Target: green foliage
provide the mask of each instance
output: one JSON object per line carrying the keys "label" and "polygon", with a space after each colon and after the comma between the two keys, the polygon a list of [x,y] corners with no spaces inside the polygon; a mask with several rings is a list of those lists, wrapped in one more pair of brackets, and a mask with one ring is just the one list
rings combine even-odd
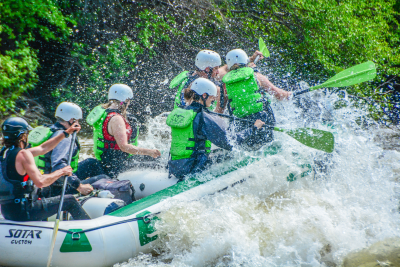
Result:
{"label": "green foliage", "polygon": [[139,22],[135,25],[139,30],[138,38],[141,44],[146,48],[150,49],[152,52],[153,45],[162,41],[166,41],[171,40],[169,33],[176,35],[180,32],[170,25],[175,24],[175,20],[171,15],[167,14],[165,17],[157,15],[146,9],[139,13]]}
{"label": "green foliage", "polygon": [[117,83],[132,84],[134,81],[129,78],[135,70],[138,54],[148,53],[150,57],[154,54],[154,45],[162,41],[170,40],[170,35],[178,35],[179,33],[173,26],[176,22],[170,15],[162,16],[157,15],[146,9],[142,11],[138,14],[138,21],[135,26],[138,30],[135,40],[127,36],[120,37],[100,46],[91,47],[87,44],[83,43],[74,43],[71,53],[72,57],[76,58],[81,70],[75,81],[70,85],[65,88],[59,88],[52,93],[56,102],[59,102],[68,100],[76,103],[87,111],[91,107],[107,101],[107,95],[108,89],[112,84]]}
{"label": "green foliage", "polygon": [[[0,111],[2,116],[14,108],[16,99],[24,92],[34,87],[38,80],[39,60],[35,48],[43,41],[66,42],[72,31],[67,25],[76,25],[72,38],[72,43],[64,46],[62,55],[55,53],[58,75],[63,77],[51,83],[44,81],[40,88],[51,92],[55,102],[74,101],[84,107],[90,107],[106,100],[107,89],[114,83],[124,83],[131,85],[136,81],[139,55],[147,55],[151,58],[155,53],[162,54],[157,47],[160,43],[170,43],[177,49],[184,48],[191,53],[203,49],[211,49],[223,53],[234,48],[252,49],[257,47],[257,38],[263,37],[274,58],[265,62],[274,67],[275,77],[282,77],[289,73],[292,77],[300,77],[313,85],[323,81],[344,69],[369,60],[375,61],[379,75],[373,83],[366,83],[348,88],[348,92],[364,98],[371,98],[388,107],[387,100],[391,95],[381,88],[375,89],[391,75],[399,76],[400,68],[391,67],[400,64],[400,2],[395,0],[283,0],[163,1],[118,1],[108,0],[100,1],[34,0],[30,1],[14,0],[2,0],[0,4]],[[48,69],[40,68],[48,75],[47,80],[58,76],[51,73],[52,65],[46,65]],[[379,107],[370,105],[371,110],[376,118],[381,117]],[[58,62],[68,62],[63,69]]]}
{"label": "green foliage", "polygon": [[0,109],[1,115],[7,115],[9,111],[13,110],[15,106],[15,100],[25,91],[33,88],[38,79],[36,72],[39,65],[37,55],[37,51],[31,48],[29,43],[35,41],[37,37],[48,41],[53,40],[61,42],[67,39],[71,31],[67,26],[67,22],[74,22],[63,15],[52,0],[33,0],[29,1],[15,0],[3,0],[0,4],[0,39],[1,43],[0,52]]}
{"label": "green foliage", "polygon": [[[288,71],[299,70],[300,75],[302,71],[319,72],[314,68],[320,64],[323,68],[319,73],[320,77],[330,77],[341,70],[366,61],[371,60],[377,64],[378,76],[373,83],[368,83],[348,88],[348,92],[364,97],[371,97],[384,103],[390,95],[383,96],[374,90],[375,87],[385,81],[389,75],[399,75],[400,69],[391,66],[400,64],[400,57],[399,2],[395,0],[361,0],[357,1],[349,0],[296,0],[273,0],[267,1],[255,0],[244,1],[224,1],[219,7],[225,9],[226,16],[240,22],[244,36],[263,36],[269,45],[279,48],[280,55],[291,67]],[[307,69],[310,64],[313,68]],[[376,108],[370,107],[376,112]]]}

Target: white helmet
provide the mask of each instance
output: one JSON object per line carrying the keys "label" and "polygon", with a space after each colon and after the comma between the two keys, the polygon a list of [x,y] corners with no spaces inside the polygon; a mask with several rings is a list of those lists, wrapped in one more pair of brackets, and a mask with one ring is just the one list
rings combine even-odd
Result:
{"label": "white helmet", "polygon": [[192,83],[191,88],[191,90],[195,91],[198,95],[202,95],[202,94],[206,93],[209,95],[217,96],[217,88],[215,84],[209,80],[205,78],[198,78]]}
{"label": "white helmet", "polygon": [[208,67],[213,68],[221,65],[221,59],[219,54],[218,53],[211,50],[201,50],[197,55],[195,60],[195,64],[200,70],[204,70]]}
{"label": "white helmet", "polygon": [[68,120],[73,119],[77,120],[82,119],[82,111],[80,107],[76,104],[69,102],[63,102],[58,105],[58,106],[55,113],[55,117],[58,117],[64,120],[65,121],[70,121]]}
{"label": "white helmet", "polygon": [[122,102],[127,101],[125,100],[129,99],[133,98],[133,93],[132,89],[128,86],[124,84],[115,84],[110,87],[108,96],[108,100],[118,100]]}
{"label": "white helmet", "polygon": [[249,61],[249,59],[246,53],[246,52],[241,49],[234,49],[227,53],[226,58],[228,69],[230,69],[233,65],[237,63],[240,64],[247,64]]}

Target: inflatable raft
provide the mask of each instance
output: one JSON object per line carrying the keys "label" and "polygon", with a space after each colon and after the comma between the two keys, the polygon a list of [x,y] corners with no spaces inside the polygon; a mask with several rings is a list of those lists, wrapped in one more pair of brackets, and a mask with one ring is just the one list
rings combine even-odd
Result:
{"label": "inflatable raft", "polygon": [[[86,202],[83,206],[92,219],[79,221],[61,221],[52,258],[52,266],[78,266],[91,267],[110,266],[136,256],[141,252],[145,253],[150,252],[152,243],[156,241],[158,237],[153,221],[158,219],[157,215],[166,210],[169,201],[190,201],[197,200],[207,195],[215,193],[244,182],[246,180],[230,174],[231,172],[269,155],[277,154],[281,149],[279,142],[256,154],[243,157],[240,161],[235,160],[233,164],[223,164],[224,168],[219,168],[216,174],[211,172],[209,180],[203,175],[195,176],[185,181],[177,183],[177,179],[168,179],[167,172],[139,171],[122,174],[117,178],[121,179],[129,179],[134,186],[136,201],[107,215],[102,214],[105,208],[115,200],[95,198]],[[48,258],[54,223],[50,222],[18,222],[3,220],[0,223],[0,266],[46,266]],[[303,172],[289,175],[286,179],[290,181],[309,175],[312,171],[311,164],[302,164]]]}

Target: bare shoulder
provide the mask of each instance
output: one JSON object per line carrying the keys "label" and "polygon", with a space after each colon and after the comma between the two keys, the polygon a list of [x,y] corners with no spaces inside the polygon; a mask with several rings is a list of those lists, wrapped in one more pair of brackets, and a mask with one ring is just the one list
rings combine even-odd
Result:
{"label": "bare shoulder", "polygon": [[221,67],[218,69],[219,74],[218,72],[218,77],[221,81],[223,77],[228,73],[228,69],[227,65],[225,65]]}
{"label": "bare shoulder", "polygon": [[109,122],[112,126],[122,124],[126,125],[125,124],[122,116],[118,114],[118,115],[113,116],[110,120]]}
{"label": "bare shoulder", "polygon": [[16,158],[17,160],[28,161],[33,160],[33,156],[30,150],[29,152],[29,149],[24,149],[19,152],[18,153]]}
{"label": "bare shoulder", "polygon": [[126,129],[125,122],[122,116],[120,115],[116,115],[111,118],[109,122],[108,129],[109,134],[113,136],[119,132],[123,129]]}

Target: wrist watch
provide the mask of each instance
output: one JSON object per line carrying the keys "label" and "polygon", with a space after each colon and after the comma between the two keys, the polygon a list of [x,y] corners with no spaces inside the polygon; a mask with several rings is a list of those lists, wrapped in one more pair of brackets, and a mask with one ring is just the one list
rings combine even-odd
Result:
{"label": "wrist watch", "polygon": [[68,133],[65,131],[63,131],[63,132],[65,136],[65,138],[68,138],[69,137],[69,133]]}

